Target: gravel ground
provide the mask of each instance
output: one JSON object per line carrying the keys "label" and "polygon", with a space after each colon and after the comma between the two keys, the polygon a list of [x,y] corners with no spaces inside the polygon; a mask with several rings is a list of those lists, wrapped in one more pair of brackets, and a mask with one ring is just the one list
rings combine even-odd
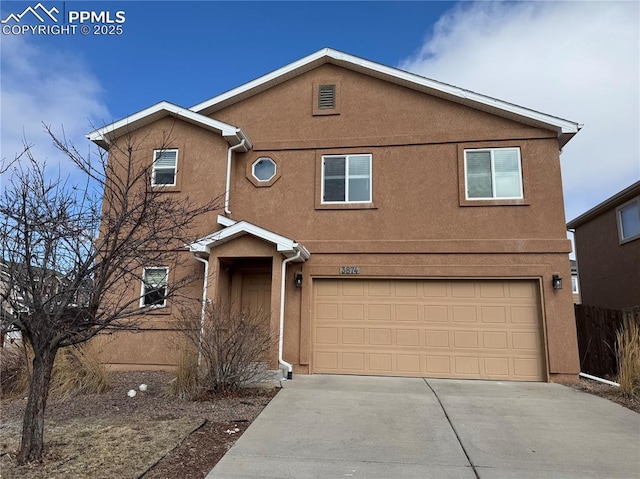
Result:
{"label": "gravel ground", "polygon": [[[50,397],[47,406],[45,440],[47,448],[44,463],[17,468],[14,458],[18,447],[22,416],[26,402],[25,397],[3,401],[0,406],[0,478],[20,477],[25,479],[46,478],[88,477],[97,478],[125,477],[151,479],[166,478],[203,478],[269,402],[278,390],[247,390],[240,394],[213,397],[200,401],[183,401],[168,394],[168,385],[173,376],[169,372],[144,371],[140,372],[115,372],[109,374],[110,389],[106,394],[79,396],[66,399]],[[132,389],[136,390],[136,397],[128,397],[127,392]],[[147,391],[139,391],[140,384],[147,384]],[[122,445],[122,451],[115,448]]]}
{"label": "gravel ground", "polygon": [[578,383],[568,385],[577,390],[585,392],[602,397],[619,404],[635,412],[640,413],[640,396],[628,396],[621,393],[619,388],[595,381],[584,378],[580,378]]}

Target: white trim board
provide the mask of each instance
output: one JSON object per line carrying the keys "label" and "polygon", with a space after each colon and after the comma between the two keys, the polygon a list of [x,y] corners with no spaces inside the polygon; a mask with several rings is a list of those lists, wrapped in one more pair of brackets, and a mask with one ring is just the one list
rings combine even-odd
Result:
{"label": "white trim board", "polygon": [[282,253],[286,257],[291,257],[296,255],[299,250],[301,254],[299,261],[305,262],[311,254],[304,247],[293,240],[253,224],[246,221],[242,221],[236,222],[228,218],[222,216],[218,216],[218,223],[224,226],[223,230],[217,231],[197,240],[193,243],[185,245],[192,253],[204,253],[209,254],[211,249],[245,234],[249,234],[275,245],[278,252]]}
{"label": "white trim board", "polygon": [[245,140],[245,144],[241,151],[248,151],[252,146],[248,138],[240,128],[208,117],[204,115],[168,102],[163,101],[101,128],[97,129],[86,135],[88,139],[106,149],[112,140],[137,129],[167,116],[173,116],[189,123],[196,125],[223,136],[230,146],[236,146]]}

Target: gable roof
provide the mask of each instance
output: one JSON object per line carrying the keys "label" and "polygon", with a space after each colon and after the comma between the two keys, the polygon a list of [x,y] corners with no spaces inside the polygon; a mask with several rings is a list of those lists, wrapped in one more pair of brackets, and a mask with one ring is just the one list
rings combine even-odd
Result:
{"label": "gable roof", "polygon": [[603,213],[623,204],[630,200],[636,196],[640,195],[640,181],[638,181],[617,193],[589,210],[576,218],[567,223],[567,229],[574,229],[580,226]]}
{"label": "gable roof", "polygon": [[211,248],[218,246],[243,235],[249,234],[263,240],[271,243],[275,245],[277,250],[287,258],[295,256],[300,251],[300,259],[296,261],[305,262],[310,256],[309,251],[303,246],[293,240],[253,224],[246,221],[241,221],[237,222],[228,218],[222,216],[218,216],[218,223],[224,226],[223,230],[217,231],[197,240],[193,243],[186,245],[192,253],[210,253]]}
{"label": "gable roof", "polygon": [[204,115],[168,102],[162,101],[145,109],[96,130],[86,135],[88,139],[106,149],[112,140],[137,129],[167,116],[172,116],[219,134],[232,146],[240,145],[244,139],[246,144],[239,151],[248,151],[252,146],[250,141],[241,129],[237,127],[208,117]]}
{"label": "gable roof", "polygon": [[581,128],[581,124],[546,114],[471,91],[367,60],[329,48],[325,48],[229,91],[193,106],[190,110],[205,115],[210,115],[221,109],[245,99],[302,74],[324,64],[332,64],[451,101],[535,127],[551,130],[557,133],[561,149]]}
{"label": "gable roof", "polygon": [[328,48],[325,48],[247,83],[191,107],[187,109],[165,101],[160,102],[125,118],[105,126],[88,134],[87,138],[104,148],[108,147],[110,140],[153,122],[166,116],[173,116],[220,134],[233,146],[240,144],[244,138],[246,145],[239,151],[248,151],[253,146],[241,128],[208,117],[220,110],[305,73],[324,64],[332,64],[457,103],[492,114],[535,127],[555,131],[561,148],[582,128],[581,124],[550,115],[454,86]]}

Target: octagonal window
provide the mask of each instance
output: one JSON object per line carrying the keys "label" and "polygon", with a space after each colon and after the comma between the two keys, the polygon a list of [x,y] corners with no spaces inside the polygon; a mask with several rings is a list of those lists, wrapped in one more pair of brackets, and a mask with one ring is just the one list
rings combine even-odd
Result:
{"label": "octagonal window", "polygon": [[276,164],[271,158],[267,157],[260,157],[253,163],[252,168],[252,173],[255,178],[259,181],[264,182],[270,181],[276,174]]}

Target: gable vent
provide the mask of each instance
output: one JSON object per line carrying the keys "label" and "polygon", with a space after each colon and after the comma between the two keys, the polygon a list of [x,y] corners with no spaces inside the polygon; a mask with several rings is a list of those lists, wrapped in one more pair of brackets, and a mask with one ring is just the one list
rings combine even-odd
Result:
{"label": "gable vent", "polygon": [[334,109],[336,104],[335,99],[335,85],[320,85],[318,93],[318,109]]}

